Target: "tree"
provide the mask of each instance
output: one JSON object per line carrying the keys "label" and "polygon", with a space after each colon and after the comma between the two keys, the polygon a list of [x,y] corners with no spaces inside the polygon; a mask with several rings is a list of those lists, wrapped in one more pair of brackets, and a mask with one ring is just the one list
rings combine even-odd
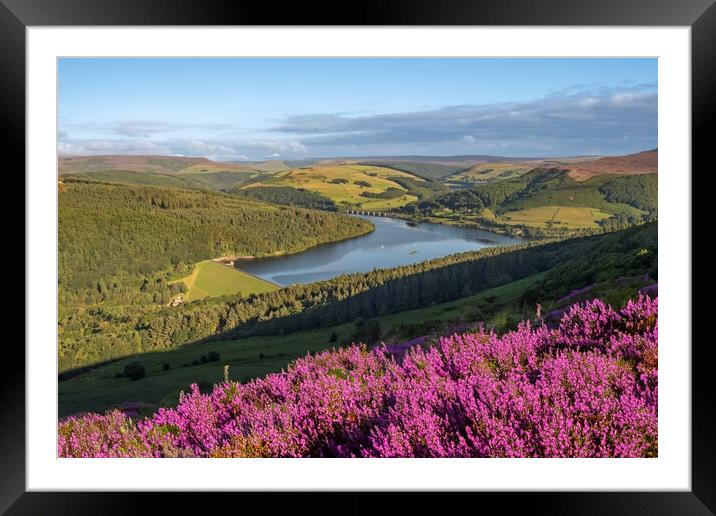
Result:
{"label": "tree", "polygon": [[145,369],[143,365],[138,361],[134,361],[126,365],[124,369],[124,375],[134,381],[141,379],[145,376]]}

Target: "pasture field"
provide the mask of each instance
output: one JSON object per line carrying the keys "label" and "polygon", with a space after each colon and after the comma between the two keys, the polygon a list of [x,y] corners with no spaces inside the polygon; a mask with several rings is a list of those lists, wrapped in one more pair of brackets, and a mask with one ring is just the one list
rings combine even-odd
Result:
{"label": "pasture field", "polygon": [[567,228],[594,228],[598,227],[598,221],[611,217],[611,214],[607,213],[595,208],[583,207],[559,206],[552,205],[523,209],[524,210],[506,212],[501,218],[501,221],[508,224],[515,224],[526,225],[536,227],[542,227],[554,224]]}
{"label": "pasture field", "polygon": [[[247,184],[244,188],[249,188],[257,186],[286,186],[308,190],[324,196],[332,200],[337,204],[356,208],[382,210],[400,207],[416,200],[416,196],[408,194],[406,189],[390,178],[401,177],[422,182],[422,178],[397,170],[377,166],[357,165],[334,165],[295,169],[278,173],[259,182]],[[380,194],[390,188],[406,191],[405,195],[391,199],[371,198],[360,195],[365,192]]]}
{"label": "pasture field", "polygon": [[216,297],[241,292],[242,296],[275,290],[280,288],[274,284],[231,267],[209,260],[196,264],[191,274],[182,279],[187,288],[186,301],[192,301],[208,297]]}

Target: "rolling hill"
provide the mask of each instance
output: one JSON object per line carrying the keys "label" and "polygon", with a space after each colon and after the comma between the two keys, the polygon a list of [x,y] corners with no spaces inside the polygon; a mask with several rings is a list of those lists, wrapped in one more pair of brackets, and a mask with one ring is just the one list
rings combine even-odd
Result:
{"label": "rolling hill", "polygon": [[213,161],[203,157],[159,156],[106,155],[102,156],[68,157],[60,158],[58,170],[60,175],[71,173],[81,173],[114,170],[124,170],[138,172],[165,174],[186,174],[209,173],[221,171],[256,173],[257,169],[250,166],[233,163],[222,163]]}
{"label": "rolling hill", "polygon": [[[489,253],[470,253],[463,265],[442,260],[438,267],[416,275],[412,266],[408,275],[395,274],[393,270],[377,271],[299,287],[310,292],[311,308],[306,309],[298,329],[280,332],[170,346],[151,345],[151,339],[160,339],[172,326],[187,321],[187,331],[201,322],[209,333],[231,313],[238,314],[250,308],[246,302],[228,298],[202,301],[174,309],[163,308],[163,314],[125,314],[125,318],[115,319],[107,312],[86,313],[99,320],[94,325],[121,336],[120,325],[143,333],[144,354],[101,365],[59,385],[61,416],[86,410],[104,410],[128,400],[166,406],[176,405],[179,393],[193,382],[211,384],[222,381],[223,364],[230,364],[232,378],[243,382],[281,369],[298,357],[354,341],[355,319],[348,311],[378,320],[381,328],[379,338],[389,344],[420,336],[454,331],[455,326],[480,321],[500,332],[511,330],[518,319],[534,317],[535,303],[540,303],[545,313],[597,296],[618,307],[645,286],[653,284],[658,256],[656,223],[620,232],[535,246],[527,246],[498,258]],[[477,285],[470,295],[441,292],[452,283],[438,280],[455,267],[467,267],[475,270],[466,277]],[[264,304],[261,313],[276,312],[279,321],[287,315],[278,311],[290,306],[292,288],[257,297],[261,302],[273,297],[278,305]],[[117,376],[128,363],[139,359],[146,366],[147,376],[138,383]],[[437,288],[424,304],[411,296],[411,284],[421,282],[415,289]],[[212,351],[221,352],[221,363],[191,363]],[[395,296],[386,314],[374,308],[391,290]],[[341,289],[360,289],[362,296],[341,299],[332,294]],[[377,281],[387,273],[392,280]],[[156,315],[160,321],[150,320]]]}
{"label": "rolling hill", "polygon": [[605,157],[594,160],[571,165],[566,168],[570,171],[570,176],[578,181],[583,181],[591,177],[606,174],[622,174],[626,175],[639,174],[656,174],[658,171],[658,149],[655,149],[647,151],[623,156]]}
{"label": "rolling hill", "polygon": [[[509,176],[500,181],[489,181],[404,206],[401,211],[413,216],[433,221],[457,224],[473,224],[487,228],[504,230],[510,233],[532,236],[557,236],[577,232],[611,230],[657,218],[658,179],[656,173],[656,150],[629,156],[604,158],[553,167],[539,167],[528,171],[509,169]],[[491,164],[487,176],[506,164]]]}
{"label": "rolling hill", "polygon": [[318,166],[294,169],[259,178],[241,187],[243,189],[271,186],[301,189],[318,194],[345,208],[354,208],[368,210],[387,210],[400,207],[418,199],[418,195],[413,195],[401,180],[413,181],[421,184],[424,180],[412,174],[393,169],[375,166],[361,165],[335,165],[333,166]]}
{"label": "rolling hill", "polygon": [[476,164],[463,171],[458,171],[443,179],[443,181],[450,182],[484,183],[493,182],[516,178],[536,168],[557,168],[568,167],[578,163],[591,161],[595,158],[591,156],[589,157],[576,157],[554,158],[535,160],[514,160],[500,159],[496,161],[489,161]]}
{"label": "rolling hill", "polygon": [[183,274],[192,263],[227,255],[262,256],[298,252],[319,244],[362,235],[372,230],[372,225],[363,220],[334,213],[281,206],[219,193],[194,191],[174,188],[91,183],[69,178],[63,182],[59,194],[59,227],[58,231],[60,294],[65,307],[77,302],[144,303],[164,304],[177,293],[168,283],[166,274]]}
{"label": "rolling hill", "polygon": [[128,184],[178,187],[196,189],[224,190],[271,170],[283,170],[270,162],[260,165],[249,165],[217,162],[204,158],[197,158],[166,156],[133,156],[109,155],[103,156],[60,158],[58,171],[61,179],[72,177],[82,177],[92,180]]}

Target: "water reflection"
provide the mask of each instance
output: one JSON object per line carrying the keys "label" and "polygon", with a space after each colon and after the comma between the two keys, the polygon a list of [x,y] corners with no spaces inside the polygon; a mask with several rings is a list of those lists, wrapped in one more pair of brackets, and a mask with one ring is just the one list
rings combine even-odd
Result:
{"label": "water reflection", "polygon": [[302,253],[286,256],[235,262],[238,268],[283,286],[298,283],[305,283],[332,278],[341,274],[370,271],[376,268],[386,268],[415,263],[456,253],[500,245],[512,245],[522,242],[517,238],[500,235],[481,230],[426,223],[409,224],[399,219],[364,216],[375,225],[375,231],[368,235],[350,240],[318,246]]}

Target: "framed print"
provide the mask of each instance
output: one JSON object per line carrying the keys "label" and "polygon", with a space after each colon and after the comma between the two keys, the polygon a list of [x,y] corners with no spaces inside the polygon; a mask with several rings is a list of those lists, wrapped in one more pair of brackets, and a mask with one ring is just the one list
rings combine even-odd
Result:
{"label": "framed print", "polygon": [[303,6],[281,9],[216,2],[58,2],[2,0],[2,101],[8,148],[26,174],[26,346],[4,378],[3,411],[14,416],[3,426],[2,508],[10,514],[77,512],[129,512],[153,495],[172,507],[183,499],[177,491],[352,491],[338,500],[365,508],[373,491],[463,491],[550,509],[549,513],[710,514],[714,509],[714,444],[707,379],[708,345],[692,337],[692,169],[705,169],[707,120],[713,115],[715,9],[711,2],[545,2],[537,13],[526,1],[372,6],[347,18]]}

